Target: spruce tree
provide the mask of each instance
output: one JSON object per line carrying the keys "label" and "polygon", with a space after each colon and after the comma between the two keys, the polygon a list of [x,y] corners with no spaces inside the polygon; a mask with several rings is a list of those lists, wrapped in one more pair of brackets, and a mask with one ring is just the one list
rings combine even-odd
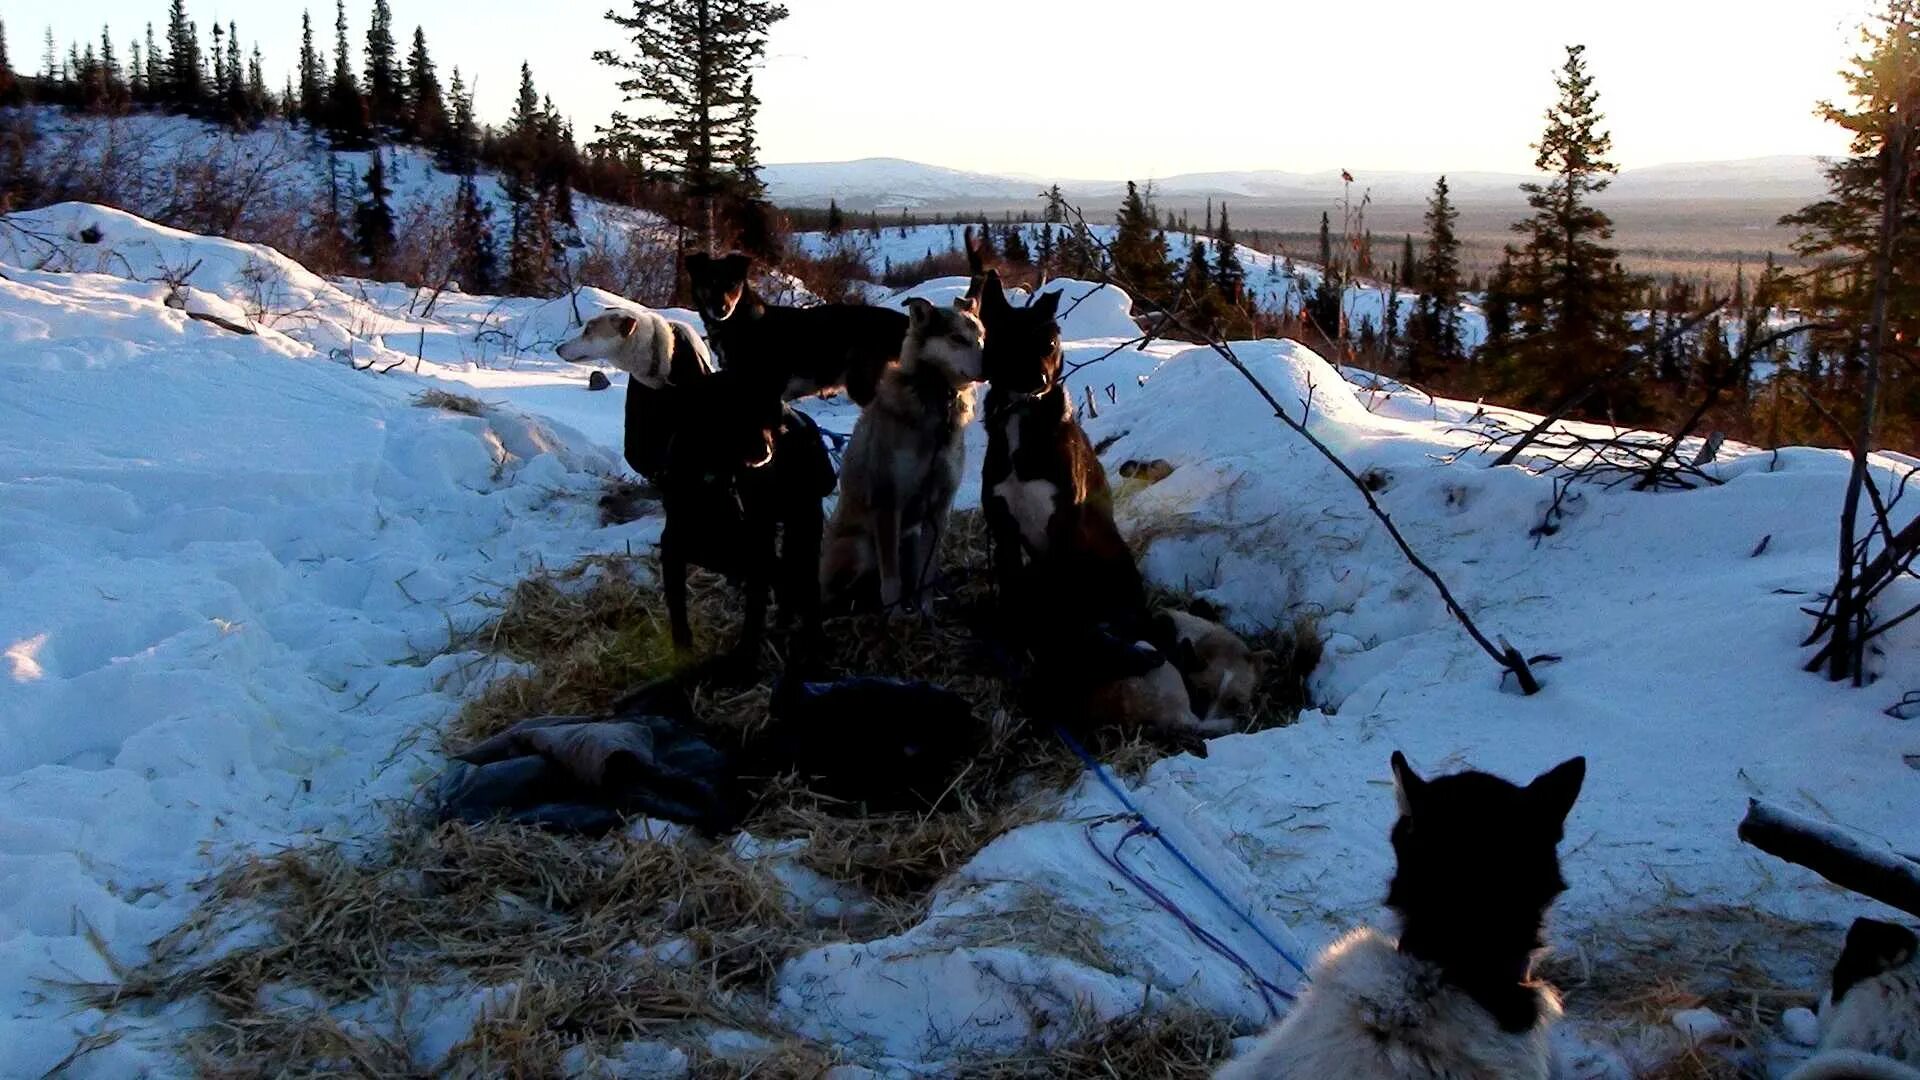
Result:
{"label": "spruce tree", "polygon": [[554,220],[558,226],[576,227],[572,186],[575,146],[571,128],[563,123],[550,97],[543,99],[539,143],[540,180],[551,196]]}
{"label": "spruce tree", "polygon": [[145,103],[149,97],[144,55],[139,39],[134,39],[130,44],[129,75],[128,79],[129,93],[132,100],[139,103]]}
{"label": "spruce tree", "polygon": [[370,156],[370,166],[364,177],[364,196],[354,211],[355,231],[358,248],[370,271],[377,277],[384,272],[395,242],[394,219],[390,204],[391,189],[387,187],[383,152],[377,147]]}
{"label": "spruce tree", "polygon": [[751,69],[764,55],[769,27],[787,16],[786,8],[770,0],[633,0],[627,12],[609,11],[606,17],[629,34],[632,51],[599,50],[594,60],[628,73],[619,85],[628,102],[642,105],[646,111],[636,116],[619,115],[605,134],[606,140],[633,155],[646,155],[657,161],[668,178],[682,185],[701,218],[708,247],[717,244],[718,201],[736,195],[741,164],[755,160],[751,127],[756,102],[750,81]]}
{"label": "spruce tree", "polygon": [[[1865,391],[1882,220],[1887,211],[1885,184],[1891,148],[1903,144],[1920,90],[1920,0],[1887,0],[1862,33],[1863,49],[1843,75],[1850,102],[1820,104],[1818,114],[1850,135],[1850,156],[1833,159],[1826,167],[1828,195],[1781,220],[1799,231],[1793,251],[1820,269],[1798,293],[1799,306],[1825,312],[1838,328],[1815,335],[1811,343],[1816,365],[1802,373],[1829,410],[1856,432],[1870,403]],[[1895,230],[1891,246],[1885,328],[1890,342],[1912,342],[1920,331],[1920,206],[1910,194],[1892,207]],[[1872,420],[1920,418],[1920,381],[1904,362],[1880,364],[1880,384],[1871,401]]]}
{"label": "spruce tree", "polygon": [[315,45],[310,12],[302,11],[302,39],[299,57],[299,115],[316,130],[325,126],[329,116],[327,86],[324,59]]}
{"label": "spruce tree", "polygon": [[1617,253],[1605,243],[1613,236],[1611,218],[1591,204],[1592,197],[1605,191],[1617,169],[1609,159],[1612,138],[1602,129],[1597,94],[1584,60],[1584,46],[1567,46],[1565,62],[1554,80],[1560,96],[1546,114],[1547,126],[1537,148],[1536,168],[1549,176],[1548,182],[1522,184],[1534,215],[1512,227],[1525,238],[1516,296],[1522,319],[1514,337],[1494,356],[1504,380],[1523,406],[1545,406],[1595,387],[1587,407],[1629,422],[1639,410],[1631,372],[1602,381],[1605,374],[1617,370],[1630,340],[1626,316],[1630,284],[1616,264]]}
{"label": "spruce tree", "polygon": [[246,92],[247,105],[250,118],[256,122],[276,112],[272,92],[265,82],[263,60],[257,41],[253,46],[248,65]]}
{"label": "spruce tree", "polygon": [[759,101],[754,91],[754,80],[750,75],[745,82],[745,89],[739,108],[739,126],[732,152],[732,182],[739,197],[749,201],[764,200],[766,189],[760,175],[757,140],[757,113]]}
{"label": "spruce tree", "polygon": [[508,287],[516,295],[545,295],[551,285],[556,241],[553,193],[547,185],[543,141],[547,120],[529,65],[523,63],[520,90],[502,142],[502,187],[510,203],[511,233],[508,254]]}
{"label": "spruce tree", "polygon": [[328,89],[327,123],[334,145],[341,149],[360,149],[368,146],[369,123],[367,104],[361,93],[359,82],[352,65],[345,0],[337,0],[335,50],[333,72]]}
{"label": "spruce tree", "polygon": [[465,292],[488,295],[498,288],[498,261],[491,208],[481,197],[475,176],[478,154],[478,128],[471,94],[456,67],[452,74],[450,89],[451,114],[442,142],[442,162],[461,179],[456,190],[453,214],[454,271]]}
{"label": "spruce tree", "polygon": [[7,49],[4,19],[0,19],[0,107],[19,105],[24,96],[13,70]]}
{"label": "spruce tree", "polygon": [[410,138],[424,145],[437,145],[443,137],[447,123],[447,106],[434,64],[430,56],[423,28],[415,27],[412,49],[407,64],[407,86],[405,114],[405,129]]}
{"label": "spruce tree", "polygon": [[1418,273],[1423,285],[1412,324],[1408,328],[1407,370],[1410,377],[1419,378],[1427,364],[1451,362],[1463,353],[1460,319],[1461,293],[1459,243],[1456,232],[1458,212],[1452,203],[1446,177],[1438,178],[1425,215],[1427,234],[1425,259],[1418,264]]}
{"label": "spruce tree", "polygon": [[217,21],[211,28],[211,43],[210,56],[212,68],[210,84],[210,90],[214,99],[218,100],[224,93],[227,76],[226,67],[225,30]]}
{"label": "spruce tree", "polygon": [[1489,356],[1500,355],[1507,346],[1514,327],[1514,315],[1516,270],[1513,251],[1510,247],[1504,254],[1502,262],[1491,275],[1483,295],[1482,307],[1487,329],[1487,338],[1482,350]]}
{"label": "spruce tree", "polygon": [[826,235],[831,238],[838,238],[844,232],[844,216],[835,199],[830,198],[825,224]]}
{"label": "spruce tree", "polygon": [[187,17],[184,0],[172,0],[167,29],[167,100],[181,110],[196,111],[205,103],[202,61],[195,26]]}
{"label": "spruce tree", "polygon": [[479,193],[475,176],[470,172],[460,176],[455,197],[453,235],[455,250],[454,270],[465,291],[476,294],[491,294],[497,287],[497,258],[490,209]]}
{"label": "spruce tree", "polygon": [[1174,269],[1170,262],[1165,238],[1156,229],[1156,218],[1149,195],[1141,192],[1135,182],[1127,181],[1125,199],[1116,217],[1116,231],[1108,247],[1116,274],[1148,301],[1171,305],[1175,299]]}
{"label": "spruce tree", "polygon": [[1344,336],[1345,294],[1345,282],[1341,269],[1330,261],[1323,266],[1321,280],[1305,298],[1304,312],[1319,332],[1331,341],[1339,342]]}
{"label": "spruce tree", "polygon": [[374,0],[365,46],[365,85],[369,119],[376,130],[394,130],[403,124],[406,101],[405,92],[398,64],[396,43],[392,29],[392,14],[388,0]]}
{"label": "spruce tree", "polygon": [[1208,262],[1206,244],[1196,236],[1191,238],[1187,257],[1179,286],[1183,305],[1205,315],[1212,284],[1212,276]]}
{"label": "spruce tree", "polygon": [[101,35],[100,74],[103,89],[104,103],[110,107],[117,108],[124,106],[130,98],[124,70],[120,66],[111,40],[109,28],[103,26]]}
{"label": "spruce tree", "polygon": [[1323,267],[1330,267],[1333,261],[1330,225],[1330,215],[1324,210],[1320,224],[1318,236],[1318,252],[1319,264]]}
{"label": "spruce tree", "polygon": [[1228,205],[1223,201],[1220,207],[1218,227],[1214,234],[1214,258],[1213,285],[1227,304],[1237,304],[1242,300],[1245,291],[1246,271],[1237,253],[1237,246],[1229,219]]}
{"label": "spruce tree", "polygon": [[237,32],[237,25],[230,21],[227,29],[226,42],[226,57],[222,67],[224,78],[219,90],[224,113],[233,123],[249,127],[254,120],[248,107],[246,97],[246,77]]}
{"label": "spruce tree", "polygon": [[1410,232],[1405,237],[1400,263],[1401,281],[1406,287],[1418,289],[1421,284],[1417,254]]}

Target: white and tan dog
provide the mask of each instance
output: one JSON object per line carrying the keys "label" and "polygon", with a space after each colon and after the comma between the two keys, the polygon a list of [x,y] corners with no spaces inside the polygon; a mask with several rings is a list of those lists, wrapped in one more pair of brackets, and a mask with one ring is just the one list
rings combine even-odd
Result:
{"label": "white and tan dog", "polygon": [[1250,712],[1254,697],[1272,654],[1251,649],[1241,637],[1221,625],[1180,610],[1169,609],[1157,616],[1155,644],[1171,656],[1185,682],[1191,706],[1203,733],[1218,734],[1228,733]]}
{"label": "white and tan dog", "polygon": [[630,467],[650,481],[659,482],[664,474],[669,446],[681,420],[673,403],[675,395],[715,371],[707,345],[692,327],[644,309],[631,311],[610,308],[586,322],[577,338],[560,345],[556,353],[564,360],[574,363],[605,362],[629,374],[625,405],[623,450]]}
{"label": "white and tan dog", "polygon": [[931,611],[931,596],[926,590],[965,460],[963,432],[972,414],[971,386],[981,378],[985,332],[970,299],[956,300],[951,308],[938,308],[925,299],[908,300],[909,325],[898,364],[884,372],[872,402],[862,412],[842,461],[841,496],[829,526],[821,571],[822,590],[830,602],[841,599],[863,579],[877,571],[880,603],[888,609],[903,604]]}
{"label": "white and tan dog", "polygon": [[685,375],[688,362],[697,365],[702,374],[714,368],[706,343],[692,327],[648,310],[608,309],[584,323],[580,335],[557,348],[560,359],[573,363],[603,362],[612,365],[649,388],[658,389],[674,384],[677,375]]}

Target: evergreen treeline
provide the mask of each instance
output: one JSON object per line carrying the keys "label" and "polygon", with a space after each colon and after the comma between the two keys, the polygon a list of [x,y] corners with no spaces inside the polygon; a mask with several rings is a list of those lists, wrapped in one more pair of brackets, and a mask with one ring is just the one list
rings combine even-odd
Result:
{"label": "evergreen treeline", "polygon": [[[118,45],[105,27],[98,42],[72,43],[62,56],[49,36],[46,62],[37,74],[16,71],[0,22],[0,105],[43,103],[107,115],[143,110],[185,115],[247,131],[273,118],[303,125],[334,152],[374,152],[365,171],[333,169],[317,227],[339,230],[344,250],[357,251],[365,268],[379,274],[394,249],[397,222],[381,148],[399,144],[420,147],[461,178],[451,213],[458,279],[469,289],[505,284],[516,291],[547,293],[560,283],[560,253],[575,233],[575,192],[662,212],[717,245],[734,241],[766,255],[776,247],[771,213],[759,182],[754,114],[758,103],[747,69],[763,53],[766,29],[785,9],[755,0],[634,0],[631,15],[609,14],[636,35],[634,59],[605,58],[632,73],[625,88],[646,113],[615,117],[614,127],[584,149],[524,64],[513,113],[500,128],[479,123],[468,86],[455,68],[444,84],[423,27],[404,37],[386,0],[373,0],[364,33],[355,35],[344,0],[336,0],[330,36],[304,11],[294,67],[280,90],[267,85],[259,45],[244,41],[237,23],[204,27],[190,16],[186,0],[167,0],[164,19]],[[474,176],[484,168],[499,173],[511,237],[504,252],[495,252],[492,213]],[[683,46],[664,59],[647,43],[672,39]],[[703,74],[693,77],[681,61],[696,62]],[[17,139],[0,148],[24,156]]]}

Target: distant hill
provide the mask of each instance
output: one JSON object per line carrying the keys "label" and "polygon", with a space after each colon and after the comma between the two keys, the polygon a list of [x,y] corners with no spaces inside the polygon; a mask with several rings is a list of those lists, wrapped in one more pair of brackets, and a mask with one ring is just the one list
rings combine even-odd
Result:
{"label": "distant hill", "polygon": [[[980,173],[890,158],[872,158],[853,161],[770,165],[762,172],[774,201],[788,206],[823,206],[831,199],[853,210],[917,208],[921,206],[1025,201],[1056,181],[1069,196],[1106,197],[1123,189],[1123,181],[1058,180]],[[1659,165],[1623,171],[1608,194],[1611,201],[1810,199],[1824,190],[1820,159],[1812,156],[1775,156],[1740,160]],[[1329,200],[1340,195],[1342,185],[1339,170],[1308,173],[1260,170],[1182,174],[1154,180],[1155,191],[1162,200],[1214,196],[1281,202]],[[1376,202],[1410,202],[1426,198],[1438,173],[1356,172],[1356,191],[1370,188]],[[1448,174],[1456,202],[1511,201],[1520,183],[1535,178],[1531,175],[1468,171]]]}

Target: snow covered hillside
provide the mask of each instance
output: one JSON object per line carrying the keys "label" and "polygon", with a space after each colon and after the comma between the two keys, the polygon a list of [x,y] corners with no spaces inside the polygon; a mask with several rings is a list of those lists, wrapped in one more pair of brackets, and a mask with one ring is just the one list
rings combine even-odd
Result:
{"label": "snow covered hillside", "polygon": [[[313,212],[330,198],[330,174],[349,215],[354,191],[370,167],[370,152],[334,151],[307,127],[274,119],[244,133],[189,117],[140,112],[114,117],[85,114],[52,107],[24,109],[40,136],[30,165],[55,191],[76,190],[95,200],[161,220],[217,218],[223,234],[283,238],[309,228]],[[392,210],[403,230],[420,216],[444,212],[453,199],[460,178],[441,169],[431,153],[413,146],[392,146],[385,149]],[[576,194],[577,232],[568,238],[576,251],[597,250],[617,257],[631,245],[664,245],[669,234],[660,218],[631,208]],[[500,251],[506,251],[511,230],[510,205],[497,174],[483,171],[478,178],[479,195],[490,208]]]}
{"label": "snow covered hillside", "polygon": [[[181,1075],[184,1034],[217,1017],[196,1003],[99,1009],[75,997],[73,984],[108,982],[193,911],[197,883],[238,853],[380,835],[387,801],[408,801],[439,766],[433,735],[498,667],[449,637],[534,567],[652,545],[659,517],[603,528],[595,501],[620,464],[621,393],[588,393],[587,372],[553,357],[580,317],[625,300],[591,291],[553,301],[462,296],[318,277],[269,249],[180,233],[101,206],[64,204],[0,222],[0,1077]],[[1378,499],[1484,626],[1546,662],[1540,696],[1513,694],[1338,476],[1210,351],[1168,342],[1114,352],[1137,332],[1117,289],[1061,280],[1068,358],[1101,407],[1086,423],[1109,465],[1164,459],[1172,474],[1121,496],[1119,515],[1155,581],[1216,601],[1243,630],[1313,617],[1329,643],[1311,710],[1295,726],[1213,740],[1206,755],[1166,758],[1131,786],[1132,797],[1287,951],[1303,959],[1346,927],[1381,920],[1394,807],[1386,761],[1399,748],[1423,771],[1478,766],[1521,780],[1575,753],[1591,764],[1562,849],[1570,888],[1556,910],[1550,972],[1580,986],[1561,1040],[1573,1076],[1631,1076],[1685,1048],[1665,1010],[1754,993],[1751,978],[1814,994],[1850,917],[1885,912],[1739,846],[1733,829],[1753,795],[1862,830],[1902,851],[1920,850],[1920,728],[1882,711],[1920,682],[1920,621],[1887,635],[1879,682],[1859,691],[1800,673],[1803,604],[1829,583],[1845,458],[1831,451],[1726,449],[1708,469],[1723,485],[1658,494],[1582,485],[1552,535],[1535,535],[1555,479],[1464,453],[1486,417],[1470,404],[1360,391],[1310,350],[1274,340],[1234,346],[1263,384],[1378,487]],[[770,1021],[882,1076],[910,1075],[1053,1044],[1092,1022],[1179,1004],[1259,1026],[1272,1012],[1251,981],[1124,881],[1098,856],[1127,832],[1109,793],[1083,780],[1052,818],[1003,835],[946,881],[916,924],[888,937],[824,945],[787,960],[772,981]],[[1269,981],[1296,982],[1276,952],[1164,855],[1135,842],[1132,866]],[[411,1068],[430,1073],[479,1013],[438,1015]],[[399,1002],[377,993],[338,1012],[366,1028],[404,1029]],[[1771,1076],[1801,1053],[1763,1026],[1752,1068]],[[850,405],[807,403],[828,429],[851,430]],[[958,296],[966,283],[945,279],[887,298]],[[474,413],[434,407],[435,388],[477,398]],[[1920,602],[1920,583],[1905,582],[1889,606]],[[742,1035],[725,1051],[750,1060],[758,1043]]]}
{"label": "snow covered hillside", "polygon": [[[883,276],[896,266],[908,266],[935,255],[964,250],[964,223],[946,225],[883,226],[878,232],[853,227],[834,237],[822,232],[795,233],[789,240],[798,250],[819,258],[836,251],[853,251],[875,275]],[[1235,252],[1245,269],[1248,295],[1261,310],[1274,313],[1298,313],[1324,277],[1319,266],[1291,259],[1286,254],[1261,251],[1244,244],[1235,244]],[[1388,293],[1394,291],[1398,327],[1407,327],[1419,294],[1365,281],[1355,281],[1345,288],[1343,310],[1351,332],[1357,335],[1364,323],[1379,331],[1384,322]],[[1461,306],[1460,325],[1463,346],[1470,354],[1486,340],[1486,320],[1479,307],[1467,302]],[[1166,236],[1170,257],[1184,261],[1195,239],[1205,244],[1212,259],[1212,237],[1170,231]],[[1045,224],[1021,225],[1023,240],[1033,249]],[[1101,243],[1111,243],[1116,227],[1092,223],[1090,230]],[[1067,227],[1054,225],[1056,237]]]}

